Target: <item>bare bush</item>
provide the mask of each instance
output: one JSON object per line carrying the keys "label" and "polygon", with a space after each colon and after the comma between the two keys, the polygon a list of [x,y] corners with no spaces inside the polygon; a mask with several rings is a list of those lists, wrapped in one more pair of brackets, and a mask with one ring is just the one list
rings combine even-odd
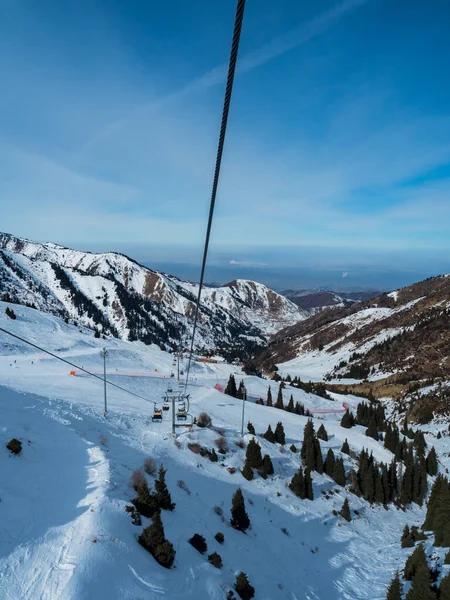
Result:
{"label": "bare bush", "polygon": [[101,445],[105,447],[108,445],[108,437],[104,434],[100,434],[99,439]]}
{"label": "bare bush", "polygon": [[242,449],[246,448],[245,447],[245,442],[242,440],[237,440],[236,442],[235,440],[235,445]]}
{"label": "bare bush", "polygon": [[228,448],[227,441],[224,437],[220,437],[215,440],[215,443],[218,449],[219,453],[224,454],[228,451]]}
{"label": "bare bush", "polygon": [[188,449],[195,454],[200,454],[200,453],[202,449],[201,445],[197,443],[189,443],[188,445]]}
{"label": "bare bush", "polygon": [[189,495],[191,495],[191,492],[189,488],[186,483],[182,480],[178,480],[177,482],[177,486],[184,491]]}
{"label": "bare bush", "polygon": [[198,415],[197,424],[198,426],[203,428],[207,427],[211,427],[212,424],[212,420],[210,416],[205,412],[201,412],[199,416]]}
{"label": "bare bush", "polygon": [[153,458],[149,457],[147,457],[144,461],[144,469],[147,474],[151,475],[155,475],[157,471],[157,466],[156,462]]}
{"label": "bare bush", "polygon": [[289,531],[286,529],[288,528],[282,527],[281,530],[286,536],[289,536]]}
{"label": "bare bush", "polygon": [[219,506],[215,506],[214,509],[214,511],[217,515],[222,517],[223,515],[223,509]]}
{"label": "bare bush", "polygon": [[146,480],[144,472],[140,469],[136,469],[132,474],[130,480],[130,485],[136,492],[142,484],[146,483]]}
{"label": "bare bush", "polygon": [[215,430],[220,436],[224,436],[226,432],[225,428],[222,428],[219,427],[215,428]]}

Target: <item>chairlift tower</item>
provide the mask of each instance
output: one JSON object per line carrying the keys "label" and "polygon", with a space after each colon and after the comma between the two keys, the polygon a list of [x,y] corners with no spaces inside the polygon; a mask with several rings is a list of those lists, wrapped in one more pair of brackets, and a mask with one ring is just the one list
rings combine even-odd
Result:
{"label": "chairlift tower", "polygon": [[107,392],[106,371],[106,359],[109,354],[108,352],[104,347],[100,353],[100,355],[103,359],[104,365],[104,414],[106,417],[107,411]]}

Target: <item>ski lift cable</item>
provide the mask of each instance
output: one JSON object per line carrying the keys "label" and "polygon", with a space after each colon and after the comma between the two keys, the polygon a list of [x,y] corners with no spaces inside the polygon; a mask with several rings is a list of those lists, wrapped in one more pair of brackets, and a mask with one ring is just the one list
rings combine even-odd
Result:
{"label": "ski lift cable", "polygon": [[209,245],[210,236],[215,204],[220,172],[225,138],[232,92],[243,18],[245,5],[245,0],[238,0],[229,63],[222,116],[214,174],[210,203],[208,222],[204,247],[199,287],[195,311],[191,343],[186,375],[185,392],[187,388],[189,379],[189,374],[192,358],[202,289]]}
{"label": "ski lift cable", "polygon": [[[104,384],[105,379],[79,366],[31,342],[30,341],[0,327],[0,331],[25,343],[44,353],[45,353],[79,370],[99,380]],[[147,402],[155,403],[154,401],[150,400],[139,395],[110,381],[106,380],[107,384],[129,394]]]}

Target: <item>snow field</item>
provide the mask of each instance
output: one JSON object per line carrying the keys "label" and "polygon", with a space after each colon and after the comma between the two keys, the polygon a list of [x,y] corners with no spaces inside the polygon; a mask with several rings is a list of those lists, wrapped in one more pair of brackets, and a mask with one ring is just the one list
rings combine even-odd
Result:
{"label": "snow field", "polygon": [[[132,600],[169,598],[224,599],[238,571],[243,570],[256,590],[256,600],[382,600],[393,571],[402,566],[407,552],[399,547],[403,524],[421,524],[424,510],[415,507],[405,513],[393,508],[372,507],[339,487],[325,475],[313,474],[315,502],[297,499],[286,486],[299,465],[299,456],[288,449],[293,442],[299,450],[306,418],[250,402],[245,404],[245,440],[250,440],[246,425],[251,420],[258,434],[282,420],[286,436],[285,450],[258,437],[263,454],[270,454],[276,473],[265,481],[258,476],[249,483],[240,473],[246,452],[234,443],[240,439],[242,402],[214,390],[215,383],[225,383],[232,371],[238,380],[243,376],[233,365],[195,364],[193,385],[189,386],[192,413],[209,412],[214,429],[181,430],[177,445],[170,433],[170,415],[159,424],[150,422],[154,402],[159,402],[169,383],[173,357],[155,347],[115,340],[95,340],[91,331],[68,326],[57,318],[20,306],[15,307],[17,321],[9,321],[0,302],[0,325],[90,369],[101,372],[102,360],[98,353],[104,344],[109,351],[108,379],[148,399],[144,401],[112,388],[108,389],[109,414],[103,418],[103,383],[87,376],[69,376],[70,367],[24,346],[0,332],[0,405],[2,418],[0,428],[0,583],[3,596],[9,600],[86,600],[96,598]],[[175,511],[161,513],[167,536],[177,551],[175,568],[169,571],[159,566],[135,540],[143,528],[134,526],[124,508],[135,494],[129,486],[130,475],[149,456],[165,464],[168,486],[176,506]],[[339,426],[340,415],[326,414],[315,420],[316,430],[323,421],[330,439],[321,443],[324,456],[330,446],[338,455],[345,437],[354,451],[369,447],[378,461],[391,461],[392,454],[366,435],[363,428],[344,429]],[[245,535],[229,526],[231,498],[237,487],[242,487],[252,527]],[[192,442],[212,449],[222,432],[230,450],[215,464],[187,449]],[[225,566],[219,571],[186,542],[195,532],[206,536],[209,552],[218,551]],[[307,408],[341,407],[343,399],[333,402],[287,387],[283,398],[287,404],[290,393]],[[250,394],[265,397],[270,382],[275,401],[277,386],[270,381],[244,376]],[[350,524],[332,515],[332,510],[339,511],[347,495],[352,511],[359,510]],[[25,443],[20,456],[11,457],[4,445],[13,436]],[[218,530],[226,536],[222,546],[213,539]],[[176,485],[183,479],[191,494]],[[224,521],[214,510],[215,505],[222,508]],[[342,398],[353,405],[357,401],[350,396]],[[351,458],[345,457],[346,469],[352,465]]]}

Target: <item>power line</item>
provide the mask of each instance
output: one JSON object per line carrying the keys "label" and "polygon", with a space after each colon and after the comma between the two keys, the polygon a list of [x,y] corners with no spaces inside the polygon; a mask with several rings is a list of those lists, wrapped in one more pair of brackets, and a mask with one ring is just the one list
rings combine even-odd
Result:
{"label": "power line", "polygon": [[192,357],[197,323],[202,289],[208,251],[212,223],[219,178],[229,111],[234,80],[235,70],[239,46],[245,4],[245,0],[238,0],[230,56],[227,79],[219,138],[210,204],[209,214],[203,256],[199,287],[194,319],[190,352],[187,369],[185,388],[185,393],[187,388]]}
{"label": "power line", "polygon": [[51,356],[56,359],[61,361],[103,382],[122,391],[138,398],[147,402],[154,402],[126,389],[99,376],[53,353],[15,334],[0,327],[0,331],[29,345]]}

